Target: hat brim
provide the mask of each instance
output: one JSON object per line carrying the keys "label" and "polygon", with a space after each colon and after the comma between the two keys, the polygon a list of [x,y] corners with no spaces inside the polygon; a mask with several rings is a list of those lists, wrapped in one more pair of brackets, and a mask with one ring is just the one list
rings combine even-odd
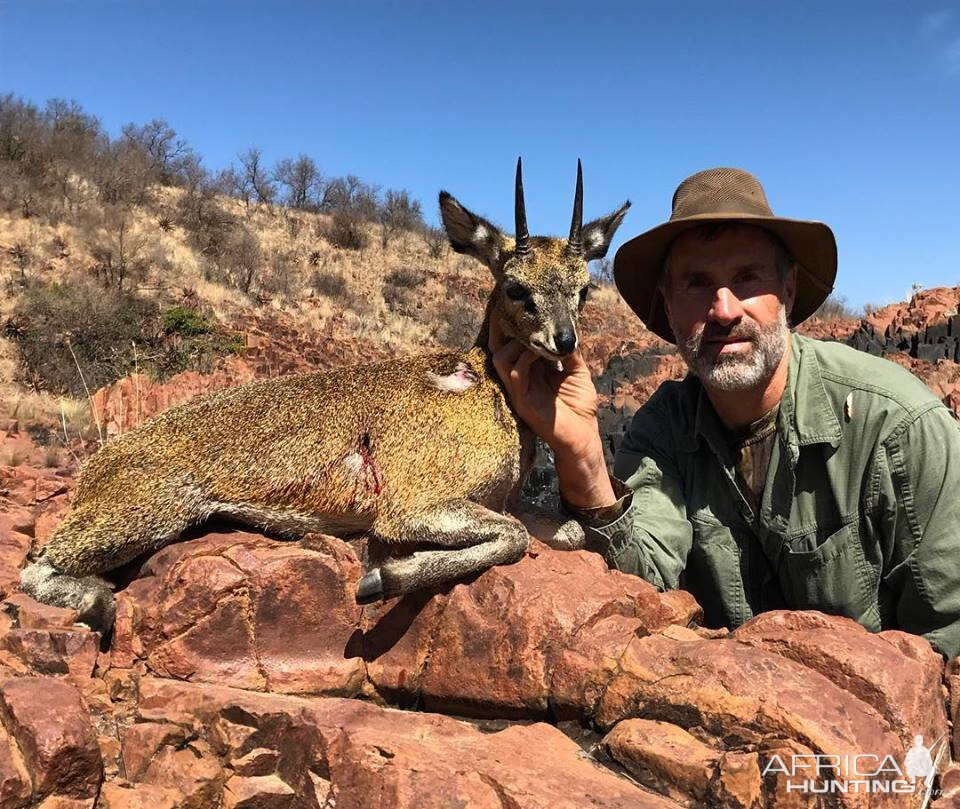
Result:
{"label": "hat brim", "polygon": [[668,342],[677,343],[667,318],[660,289],[660,279],[666,255],[672,242],[683,232],[703,224],[725,222],[748,224],[764,228],[780,238],[798,265],[797,291],[790,317],[791,325],[795,326],[812,315],[832,292],[837,268],[837,251],[835,238],[830,228],[821,222],[743,214],[709,213],[669,221],[651,229],[623,244],[616,253],[614,264],[614,278],[621,296],[649,329]]}

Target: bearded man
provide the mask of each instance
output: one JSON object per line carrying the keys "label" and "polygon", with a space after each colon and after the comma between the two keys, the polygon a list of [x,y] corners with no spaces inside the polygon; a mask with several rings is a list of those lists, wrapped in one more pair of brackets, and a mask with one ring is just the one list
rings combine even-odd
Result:
{"label": "bearded man", "polygon": [[684,180],[675,192],[671,219],[624,244],[615,256],[615,279],[623,298],[654,333],[677,345],[690,370],[685,380],[665,382],[635,415],[616,456],[612,477],[607,473],[597,422],[597,396],[587,367],[577,352],[556,369],[498,333],[490,336],[495,365],[518,414],[553,448],[564,507],[584,525],[590,547],[602,552],[610,566],[640,576],[661,589],[688,589],[702,605],[706,627],[736,627],[760,612],[773,609],[810,609],[851,617],[872,631],[894,628],[923,635],[946,657],[960,654],[960,429],[950,413],[924,384],[897,365],[837,343],[812,340],[789,330],[815,312],[833,288],[837,260],[834,236],[826,224],[774,217],[759,181],[740,169],[705,170]]}

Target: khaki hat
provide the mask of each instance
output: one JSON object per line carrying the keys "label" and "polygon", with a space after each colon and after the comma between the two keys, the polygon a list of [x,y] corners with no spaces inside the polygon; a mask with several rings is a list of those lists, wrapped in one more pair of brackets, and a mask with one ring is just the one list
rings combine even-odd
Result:
{"label": "khaki hat", "polygon": [[762,227],[779,237],[798,265],[796,298],[790,317],[791,324],[796,325],[814,313],[832,291],[837,267],[837,252],[835,238],[830,228],[821,222],[786,219],[773,215],[760,182],[746,171],[734,168],[713,168],[694,174],[682,181],[674,194],[670,220],[622,244],[614,259],[614,273],[616,284],[623,298],[650,330],[671,343],[676,341],[667,319],[659,286],[664,260],[672,243],[681,233],[704,223],[721,222],[739,222]]}

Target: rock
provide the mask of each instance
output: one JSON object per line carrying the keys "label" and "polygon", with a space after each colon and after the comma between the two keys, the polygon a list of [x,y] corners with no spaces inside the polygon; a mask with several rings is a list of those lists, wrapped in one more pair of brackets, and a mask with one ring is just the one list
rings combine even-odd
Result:
{"label": "rock", "polygon": [[263,690],[296,693],[356,694],[363,681],[364,667],[359,647],[352,651],[359,636],[360,608],[355,604],[353,591],[360,574],[360,562],[347,544],[335,539],[341,555],[311,548],[309,541],[281,542],[239,531],[171,545],[154,556],[143,569],[146,575],[118,595],[118,615],[114,642],[119,652],[118,663],[128,666],[144,655],[151,669],[166,676]]}
{"label": "rock", "polygon": [[116,783],[106,783],[102,788],[99,801],[101,809],[179,809],[181,795],[175,790],[148,784],[125,785]]}
{"label": "rock", "polygon": [[[853,775],[847,767],[850,751],[892,755],[901,762],[909,740],[897,734],[885,714],[814,669],[768,650],[739,642],[733,634],[729,639],[679,640],[658,634],[632,640],[600,701],[596,721],[605,728],[634,716],[675,724],[715,750],[748,756],[728,768],[727,791],[741,795],[740,802],[749,805],[754,774],[748,755],[758,750],[762,751],[757,766],[762,769],[777,750],[840,756],[840,774]],[[897,668],[906,656],[891,643],[884,659],[886,667]],[[767,786],[786,791],[784,779]],[[884,806],[887,798],[876,796],[876,806]]]}
{"label": "rock", "polygon": [[20,751],[14,740],[1,725],[0,728],[0,807],[17,807],[24,806],[30,798],[32,791],[31,777]]}
{"label": "rock", "polygon": [[[364,634],[373,685],[390,693],[405,674],[404,690],[417,694],[427,709],[473,716],[543,716],[549,705],[575,715],[589,714],[593,706],[579,702],[583,695],[570,681],[594,670],[603,655],[616,659],[634,633],[662,628],[678,618],[677,601],[663,601],[654,588],[639,578],[608,570],[599,555],[586,552],[559,552],[533,541],[527,555],[517,564],[492,568],[471,583],[453,586],[442,608],[425,603],[422,596],[393,604]],[[693,619],[699,608],[687,595],[685,621]],[[562,668],[556,668],[566,654]]]}
{"label": "rock", "polygon": [[0,715],[22,752],[25,763],[33,779],[34,797],[42,797],[53,793],[74,798],[96,797],[102,772],[100,752],[90,716],[76,688],[62,680],[49,677],[24,677],[0,681]]}
{"label": "rock", "polygon": [[612,758],[621,764],[641,783],[657,792],[689,805],[704,802],[722,754],[697,739],[689,733],[676,725],[666,722],[641,719],[628,719],[617,724],[603,740],[603,745]]}
{"label": "rock", "polygon": [[2,609],[12,615],[16,620],[18,626],[24,629],[53,629],[72,628],[76,620],[76,611],[47,605],[36,601],[27,594],[18,592],[11,595],[3,602]]}
{"label": "rock", "polygon": [[246,776],[265,776],[275,771],[278,759],[278,753],[268,748],[256,748],[231,762],[231,767],[237,775]]}
{"label": "rock", "polygon": [[143,783],[170,790],[178,795],[177,806],[183,809],[207,809],[218,804],[221,798],[224,775],[221,765],[205,742],[197,741],[179,749],[169,746],[163,747],[154,755],[142,777]]}
{"label": "rock", "polygon": [[263,775],[261,776],[235,776],[229,779],[225,785],[223,799],[223,809],[285,809],[293,805],[295,794],[292,788],[275,775]]}
{"label": "rock", "polygon": [[140,781],[160,749],[168,745],[178,746],[185,742],[188,734],[181,726],[168,722],[143,722],[125,727],[121,733],[122,760],[125,779],[132,781]]}
{"label": "rock", "polygon": [[[900,737],[907,740],[920,733],[927,739],[936,739],[947,731],[947,715],[942,702],[931,697],[940,687],[944,672],[943,659],[923,638],[901,632],[890,631],[874,634],[850,619],[805,611],[771,611],[757,616],[734,631],[731,639],[789,658],[822,675],[848,693],[874,708]],[[877,665],[877,660],[896,661],[896,665]]]}
{"label": "rock", "polygon": [[36,805],[36,809],[93,809],[97,798],[73,798],[60,795],[51,795]]}
{"label": "rock", "polygon": [[960,764],[956,763],[950,763],[943,771],[940,775],[938,786],[942,793],[949,794],[960,793]]}
{"label": "rock", "polygon": [[147,678],[142,681],[142,707],[195,715],[199,728],[211,729],[217,717],[245,723],[256,731],[248,744],[278,751],[277,777],[299,794],[329,794],[338,809],[429,809],[454,806],[500,809],[504,806],[580,809],[587,804],[615,809],[675,808],[674,801],[652,794],[585,758],[578,746],[554,727],[540,723],[484,733],[469,724],[442,715],[397,711],[354,700],[336,698],[308,699]]}
{"label": "rock", "polygon": [[99,642],[98,635],[85,628],[78,627],[67,629],[11,629],[0,638],[0,652],[5,660],[15,659],[32,673],[50,675],[67,675],[79,681],[90,678],[97,660]]}

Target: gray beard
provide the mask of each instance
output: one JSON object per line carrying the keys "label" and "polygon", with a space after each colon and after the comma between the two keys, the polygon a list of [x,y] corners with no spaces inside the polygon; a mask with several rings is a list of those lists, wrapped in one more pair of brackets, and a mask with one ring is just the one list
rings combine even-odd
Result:
{"label": "gray beard", "polygon": [[720,391],[744,391],[752,389],[769,379],[780,364],[788,345],[789,331],[785,307],[781,304],[778,320],[767,327],[761,328],[752,320],[745,320],[731,330],[730,335],[751,340],[753,344],[752,350],[745,356],[735,355],[718,355],[711,360],[703,354],[703,336],[706,327],[702,327],[684,341],[678,344],[678,348],[690,371],[702,381],[705,386]]}

